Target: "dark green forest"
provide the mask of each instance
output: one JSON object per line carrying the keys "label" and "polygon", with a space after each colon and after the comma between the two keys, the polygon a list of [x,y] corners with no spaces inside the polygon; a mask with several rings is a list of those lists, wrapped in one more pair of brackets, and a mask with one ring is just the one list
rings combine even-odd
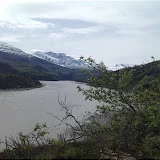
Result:
{"label": "dark green forest", "polygon": [[12,89],[27,88],[40,87],[41,85],[41,84],[38,80],[34,80],[30,77],[29,76],[25,76],[21,74],[15,69],[8,64],[6,63],[0,62],[0,89]]}

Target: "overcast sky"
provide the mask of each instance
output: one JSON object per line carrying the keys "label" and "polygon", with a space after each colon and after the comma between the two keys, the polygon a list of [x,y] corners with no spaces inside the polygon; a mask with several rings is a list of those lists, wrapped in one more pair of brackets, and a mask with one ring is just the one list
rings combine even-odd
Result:
{"label": "overcast sky", "polygon": [[78,58],[82,55],[86,57],[92,56],[98,62],[102,60],[108,66],[124,63],[125,64],[134,64],[145,63],[151,60],[150,56],[154,56],[156,59],[160,59],[160,1],[143,1],[129,0],[127,1],[121,0],[49,0],[2,0],[0,3],[0,41],[6,42],[15,46],[23,50],[28,53],[31,53],[38,50],[65,53],[74,57]]}

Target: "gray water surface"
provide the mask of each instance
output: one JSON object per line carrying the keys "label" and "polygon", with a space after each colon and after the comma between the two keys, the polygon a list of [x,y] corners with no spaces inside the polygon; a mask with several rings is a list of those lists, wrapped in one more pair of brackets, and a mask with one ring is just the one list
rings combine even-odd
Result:
{"label": "gray water surface", "polygon": [[0,139],[4,139],[5,136],[16,135],[19,131],[28,132],[33,128],[37,122],[42,123],[47,123],[53,136],[60,132],[62,128],[53,127],[59,123],[59,121],[48,114],[48,112],[60,117],[64,115],[64,113],[61,109],[58,102],[58,95],[63,101],[66,94],[66,103],[73,105],[78,105],[74,110],[74,115],[80,116],[86,112],[84,111],[95,111],[96,102],[85,101],[85,98],[82,93],[79,93],[76,88],[78,85],[84,88],[88,88],[85,84],[68,81],[62,81],[52,82],[42,81],[43,84],[47,84],[44,87],[35,89],[19,91],[0,91]]}

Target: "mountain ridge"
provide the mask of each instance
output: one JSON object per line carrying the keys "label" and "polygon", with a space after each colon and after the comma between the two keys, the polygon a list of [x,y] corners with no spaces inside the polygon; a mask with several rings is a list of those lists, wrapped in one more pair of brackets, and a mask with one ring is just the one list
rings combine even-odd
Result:
{"label": "mountain ridge", "polygon": [[0,49],[0,62],[8,63],[9,64],[15,69],[22,74],[26,76],[30,76],[32,78],[36,80],[68,80],[83,81],[84,77],[82,71],[78,69],[74,70],[75,69],[72,69],[57,65],[52,63],[36,57],[28,54],[17,48],[7,44],[1,42]]}
{"label": "mountain ridge", "polygon": [[7,43],[3,42],[0,41],[0,51],[3,52],[11,54],[12,54],[23,56],[30,57],[33,56],[26,53],[20,49],[13,46]]}
{"label": "mountain ridge", "polygon": [[87,64],[82,60],[73,58],[74,57],[69,56],[64,53],[60,53],[50,52],[52,51],[48,52],[44,52],[38,51],[32,54],[32,55],[41,59],[45,60],[54,64],[56,64],[63,67],[72,68],[87,68]]}

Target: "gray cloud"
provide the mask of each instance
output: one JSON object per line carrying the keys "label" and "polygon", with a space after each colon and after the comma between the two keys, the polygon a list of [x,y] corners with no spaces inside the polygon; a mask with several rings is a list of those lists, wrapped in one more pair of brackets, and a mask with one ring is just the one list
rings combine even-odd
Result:
{"label": "gray cloud", "polygon": [[65,19],[61,18],[63,19],[56,18],[58,19],[52,18],[33,18],[33,20],[38,21],[45,23],[51,23],[56,24],[56,26],[63,28],[63,27],[74,28],[83,28],[91,26],[94,26],[98,24],[93,22],[83,20],[75,19]]}

